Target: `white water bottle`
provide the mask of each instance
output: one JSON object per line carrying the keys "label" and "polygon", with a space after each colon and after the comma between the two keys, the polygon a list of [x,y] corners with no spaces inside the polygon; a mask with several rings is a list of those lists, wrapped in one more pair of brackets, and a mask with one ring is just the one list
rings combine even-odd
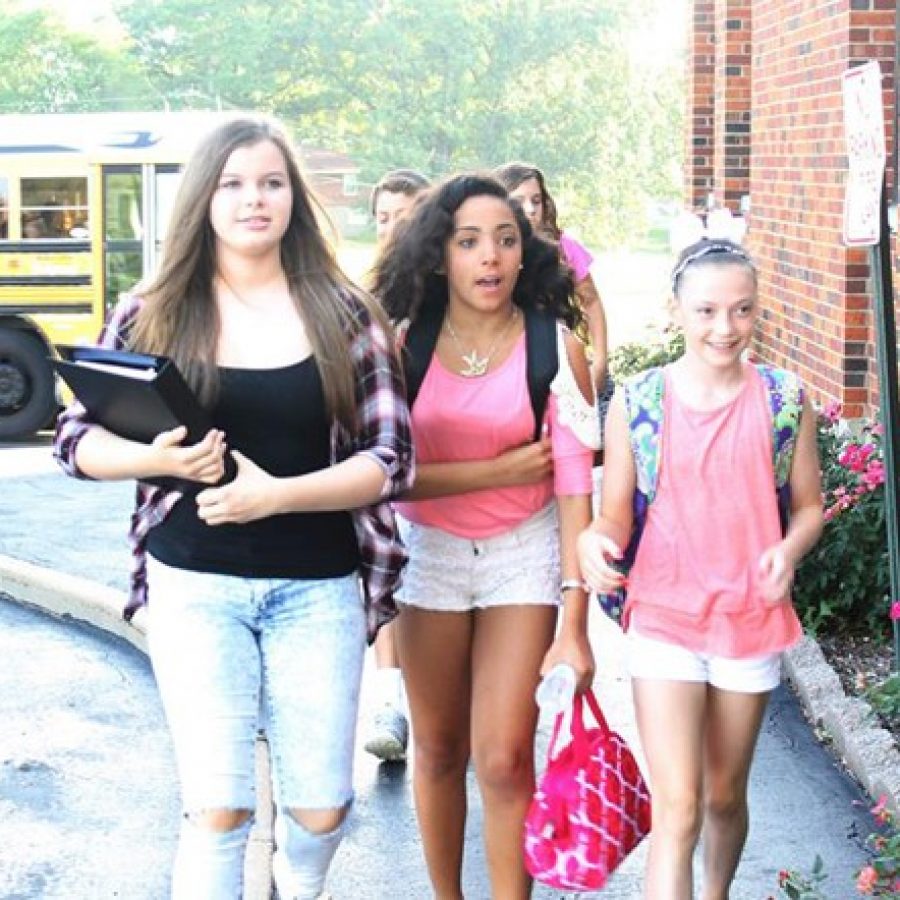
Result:
{"label": "white water bottle", "polygon": [[539,682],[535,694],[535,699],[541,711],[556,714],[568,710],[572,704],[575,692],[576,676],[574,668],[566,663],[559,663]]}

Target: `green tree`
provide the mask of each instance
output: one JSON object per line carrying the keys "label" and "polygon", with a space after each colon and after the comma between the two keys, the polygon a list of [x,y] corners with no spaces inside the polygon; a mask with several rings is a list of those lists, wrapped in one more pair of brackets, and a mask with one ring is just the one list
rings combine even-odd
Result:
{"label": "green tree", "polygon": [[240,0],[119,0],[115,8],[130,37],[125,51],[171,105],[201,104],[272,111],[290,122],[298,139],[345,150],[362,164],[364,178],[373,179],[392,166],[415,166],[434,176],[465,167],[492,166],[511,159],[529,159],[545,169],[568,222],[576,221],[586,236],[597,243],[615,243],[643,226],[644,201],[651,196],[674,196],[673,164],[680,154],[680,78],[673,72],[637,66],[629,53],[628,36],[662,0],[485,0],[477,5],[460,0],[425,3],[414,0],[289,0],[280,3]]}
{"label": "green tree", "polygon": [[121,53],[101,46],[86,36],[69,32],[42,10],[20,12],[7,10],[0,20],[0,57],[5,62],[0,69],[0,112],[52,112],[133,108],[148,105],[152,92],[149,84]]}

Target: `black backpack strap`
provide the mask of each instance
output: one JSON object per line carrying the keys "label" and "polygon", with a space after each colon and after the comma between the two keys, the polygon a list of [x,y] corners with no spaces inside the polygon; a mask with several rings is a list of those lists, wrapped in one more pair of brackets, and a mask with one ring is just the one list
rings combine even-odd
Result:
{"label": "black backpack strap", "polygon": [[[558,371],[559,361],[557,342],[557,320],[549,311],[525,308],[525,321],[528,390],[535,421],[534,440],[540,438],[550,386]],[[402,356],[408,404],[412,408],[434,352],[446,312],[446,303],[434,303],[422,308],[406,330]]]}
{"label": "black backpack strap", "polygon": [[557,320],[549,311],[530,308],[525,308],[525,318],[528,389],[535,420],[534,441],[540,438],[546,406],[551,384],[559,370],[559,358],[557,342]]}
{"label": "black backpack strap", "polygon": [[402,351],[402,360],[405,379],[408,405],[412,407],[425,376],[435,349],[445,315],[446,302],[425,305],[420,309],[419,313],[407,328]]}

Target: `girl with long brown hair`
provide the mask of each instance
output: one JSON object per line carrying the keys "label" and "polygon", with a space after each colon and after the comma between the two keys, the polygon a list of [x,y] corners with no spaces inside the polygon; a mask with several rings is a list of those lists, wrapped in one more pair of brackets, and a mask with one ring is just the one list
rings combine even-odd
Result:
{"label": "girl with long brown hair", "polygon": [[[394,613],[392,595],[404,557],[387,499],[412,483],[412,459],[408,415],[389,328],[379,308],[343,276],[319,226],[316,206],[284,134],[270,122],[239,118],[219,126],[200,145],[183,173],[159,274],[119,303],[101,334],[100,345],[170,356],[211,414],[215,427],[195,446],[183,446],[184,428],[161,433],[150,445],[128,441],[99,427],[77,402],[61,417],[54,451],[71,475],[102,479],[137,479],[137,504],[131,534],[136,563],[128,614],[147,601],[148,646],[174,742],[182,786],[184,816],[173,878],[175,900],[240,898],[244,855],[254,807],[254,738],[261,723],[269,736],[277,811],[274,876],[281,899],[319,897],[352,800],[351,767],[364,645]],[[196,481],[197,490],[176,491],[149,484],[163,476]],[[236,460],[236,477],[222,484],[227,452]]]}

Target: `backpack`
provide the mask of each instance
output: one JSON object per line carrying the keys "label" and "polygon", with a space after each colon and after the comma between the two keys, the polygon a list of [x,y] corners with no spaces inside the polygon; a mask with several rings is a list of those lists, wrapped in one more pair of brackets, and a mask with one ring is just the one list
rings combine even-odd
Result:
{"label": "backpack", "polygon": [[[558,371],[559,363],[557,344],[557,320],[550,311],[525,306],[523,310],[525,321],[528,391],[535,422],[534,441],[540,438],[550,386]],[[411,321],[406,329],[402,350],[402,361],[406,384],[408,406],[412,408],[430,363],[445,316],[446,302],[423,305],[415,319]]]}
{"label": "backpack", "polygon": [[[631,536],[620,564],[623,571],[627,573],[634,561],[649,507],[657,493],[663,414],[664,373],[662,367],[654,367],[630,377],[623,385],[626,414],[636,471],[636,485],[633,500],[633,527]],[[803,404],[804,392],[799,378],[792,373],[764,364],[755,364],[764,382],[772,416],[774,484],[782,532],[786,529],[790,513],[790,473]],[[621,618],[626,599],[625,588],[612,593],[598,595],[601,606],[608,615],[617,620]]]}

